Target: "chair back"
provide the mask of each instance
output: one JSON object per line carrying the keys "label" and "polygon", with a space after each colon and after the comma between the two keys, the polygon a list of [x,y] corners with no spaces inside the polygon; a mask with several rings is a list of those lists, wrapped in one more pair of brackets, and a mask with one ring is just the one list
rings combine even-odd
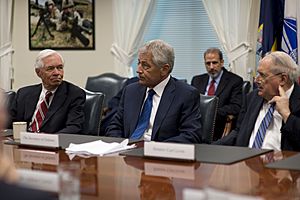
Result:
{"label": "chair back", "polygon": [[93,92],[100,92],[104,94],[105,96],[104,102],[104,106],[106,107],[109,100],[114,96],[122,89],[124,84],[127,79],[126,77],[122,77],[116,74],[112,73],[105,73],[97,76],[89,77],[88,76],[85,88],[86,89]]}
{"label": "chair back", "polygon": [[16,95],[16,92],[14,91],[7,91],[6,93],[5,91],[6,97],[6,105],[8,110],[10,110],[14,99]]}
{"label": "chair back", "polygon": [[243,81],[242,90],[242,105],[245,105],[246,103],[246,97],[248,93],[249,93],[251,88],[251,84],[250,81]]}
{"label": "chair back", "polygon": [[89,135],[97,135],[97,137],[100,133],[101,118],[102,114],[103,103],[105,95],[103,93],[99,92],[93,92],[86,90],[85,89],[86,95],[86,101],[84,106],[84,110],[85,120],[83,127],[83,133]]}
{"label": "chair back", "polygon": [[202,133],[202,140],[206,143],[211,143],[213,139],[214,130],[217,112],[218,103],[219,99],[217,96],[209,96],[201,94],[200,95],[200,109],[201,113]]}

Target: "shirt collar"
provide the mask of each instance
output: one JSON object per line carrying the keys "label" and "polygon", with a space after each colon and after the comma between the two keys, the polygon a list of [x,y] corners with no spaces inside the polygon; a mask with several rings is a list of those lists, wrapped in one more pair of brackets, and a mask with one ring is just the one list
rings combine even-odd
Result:
{"label": "shirt collar", "polygon": [[[167,78],[166,78],[154,87],[153,89],[158,96],[161,97],[164,90],[164,89],[169,81],[171,76],[169,74]],[[150,89],[151,88],[147,88],[147,93]]]}
{"label": "shirt collar", "polygon": [[[223,74],[223,68],[220,72],[219,76],[218,77],[214,79],[217,85],[218,85],[220,81]],[[210,75],[209,78],[209,83],[210,83],[212,79]]]}
{"label": "shirt collar", "polygon": [[285,92],[288,98],[290,98],[292,92],[294,88],[294,84]]}
{"label": "shirt collar", "polygon": [[47,90],[42,84],[42,94],[44,97],[47,91],[48,91],[52,92],[52,96],[53,96],[57,89],[56,87],[54,90]]}

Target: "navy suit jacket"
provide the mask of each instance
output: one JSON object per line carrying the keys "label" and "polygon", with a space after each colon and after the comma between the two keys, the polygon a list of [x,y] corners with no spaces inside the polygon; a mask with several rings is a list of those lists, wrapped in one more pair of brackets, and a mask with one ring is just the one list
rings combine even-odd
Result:
{"label": "navy suit jacket", "polygon": [[[42,124],[39,132],[52,133],[77,133],[81,132],[83,126],[84,118],[84,114],[83,109],[85,102],[85,93],[82,89],[68,82],[63,81],[56,91],[53,98],[48,111]],[[11,119],[10,127],[12,126],[11,123],[15,121],[26,121],[28,125],[31,121],[36,108],[37,103],[42,89],[42,84],[33,85],[24,87],[18,90],[10,111]]]}
{"label": "navy suit jacket", "polygon": [[54,200],[58,199],[55,195],[55,194],[37,190],[24,187],[16,185],[10,184],[5,183],[4,181],[0,180],[0,193],[1,199],[14,200],[21,200],[19,199],[26,200]]}
{"label": "navy suit jacket", "polygon": [[[171,77],[165,88],[161,98],[155,118],[153,128],[151,140],[169,142],[192,143],[200,143],[201,126],[200,117],[201,119],[200,108],[200,96],[197,90],[189,85],[181,81],[178,81]],[[146,87],[141,85],[138,83],[133,83],[124,88],[124,89],[120,105],[117,112],[112,121],[106,130],[106,136],[129,138],[134,131],[138,122],[139,115],[143,104],[146,93]]]}
{"label": "navy suit jacket", "polygon": [[[242,91],[243,79],[239,76],[230,72],[223,68],[223,74],[221,78],[216,91],[215,94],[219,99],[217,114],[215,130],[215,134],[220,137],[222,135],[226,121],[227,115],[231,115],[238,116],[242,105]],[[194,76],[191,82],[191,85],[197,88],[201,94],[205,94],[206,88],[208,84],[209,77],[208,73],[200,75]]]}
{"label": "navy suit jacket", "polygon": [[[255,90],[247,96],[247,103],[243,107],[239,116],[236,129],[232,131],[229,135],[215,142],[215,144],[245,146],[245,147],[249,146],[249,142],[251,134],[254,128],[255,123],[261,108],[263,104],[264,99],[258,95],[258,90]],[[289,100],[289,105],[291,113],[286,122],[282,124],[281,130],[281,149],[283,150],[300,151],[300,89],[299,85],[295,82],[294,89]]]}

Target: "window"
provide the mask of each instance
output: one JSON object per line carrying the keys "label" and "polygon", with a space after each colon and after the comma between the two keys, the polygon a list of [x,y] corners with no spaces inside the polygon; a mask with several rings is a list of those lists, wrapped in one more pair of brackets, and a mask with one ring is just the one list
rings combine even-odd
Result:
{"label": "window", "polygon": [[[145,38],[145,42],[154,39],[161,39],[167,42],[174,47],[175,53],[175,66],[171,75],[179,79],[187,79],[189,84],[194,75],[205,73],[206,71],[204,64],[203,54],[207,48],[212,47],[221,48],[215,32],[210,23],[204,7],[201,0],[156,0],[156,12],[146,31]],[[227,66],[227,57],[224,55],[225,64],[223,65]],[[134,63],[134,71],[136,71],[136,63]]]}

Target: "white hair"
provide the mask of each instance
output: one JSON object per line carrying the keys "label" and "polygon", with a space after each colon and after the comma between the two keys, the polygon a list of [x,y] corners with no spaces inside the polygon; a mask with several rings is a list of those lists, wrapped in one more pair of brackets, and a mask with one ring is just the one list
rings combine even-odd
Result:
{"label": "white hair", "polygon": [[50,49],[47,49],[40,51],[36,58],[35,65],[34,64],[35,68],[39,68],[44,67],[44,64],[43,59],[51,55],[56,54],[61,58],[63,64],[64,66],[64,60],[61,54],[54,50]]}

